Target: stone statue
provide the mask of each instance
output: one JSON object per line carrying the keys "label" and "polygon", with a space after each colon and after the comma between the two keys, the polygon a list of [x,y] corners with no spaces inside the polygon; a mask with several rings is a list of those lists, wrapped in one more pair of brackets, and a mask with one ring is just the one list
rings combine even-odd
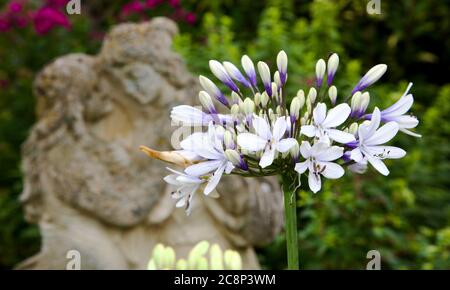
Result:
{"label": "stone statue", "polygon": [[27,220],[39,225],[42,237],[41,252],[18,265],[17,269],[66,269],[69,250],[79,251],[81,269],[145,269],[155,243],[161,242],[176,249],[177,257],[183,258],[198,241],[205,240],[218,244],[224,249],[235,249],[241,254],[244,268],[259,268],[253,247],[269,243],[280,230],[283,223],[282,197],[275,179],[252,180],[234,176],[225,178],[218,189],[219,199],[206,198],[197,193],[195,205],[190,216],[186,216],[184,210],[175,208],[175,202],[170,196],[171,189],[161,180],[167,173],[164,163],[147,158],[138,148],[142,144],[163,149],[171,149],[170,138],[175,128],[170,125],[169,113],[171,106],[195,101],[198,92],[197,79],[188,72],[181,58],[171,50],[172,39],[178,31],[173,21],[163,18],[156,18],[149,23],[117,25],[106,37],[101,52],[96,56],[73,54],[59,58],[44,68],[35,81],[38,120],[23,147],[24,190],[21,196]]}

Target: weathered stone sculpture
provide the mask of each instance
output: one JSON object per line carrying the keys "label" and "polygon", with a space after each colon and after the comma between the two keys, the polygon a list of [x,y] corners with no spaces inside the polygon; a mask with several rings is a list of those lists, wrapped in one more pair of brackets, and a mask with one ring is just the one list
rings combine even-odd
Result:
{"label": "weathered stone sculpture", "polygon": [[170,188],[161,180],[167,173],[162,162],[148,159],[138,148],[142,144],[157,148],[170,149],[170,136],[175,128],[170,126],[169,111],[171,106],[196,100],[198,90],[196,78],[189,73],[180,57],[171,50],[172,37],[177,33],[177,26],[166,18],[156,18],[148,23],[118,25],[107,36],[99,56],[76,54],[61,57],[43,69],[36,79],[35,86],[38,120],[23,148],[23,165],[25,189],[21,197],[29,221],[39,224],[42,237],[41,252],[21,263],[18,269],[65,269],[68,261],[66,255],[71,249],[81,253],[81,269],[144,269],[155,244],[161,242],[174,248],[179,258],[184,257],[197,242],[203,240],[219,243],[223,249],[230,248],[239,251],[242,256],[244,268],[259,268],[253,246],[267,244],[280,231],[282,223],[282,198],[276,180],[266,179],[257,181],[235,177],[224,178],[218,190],[221,198],[213,199],[197,194],[191,216],[186,216],[183,209],[176,209],[170,195]]}

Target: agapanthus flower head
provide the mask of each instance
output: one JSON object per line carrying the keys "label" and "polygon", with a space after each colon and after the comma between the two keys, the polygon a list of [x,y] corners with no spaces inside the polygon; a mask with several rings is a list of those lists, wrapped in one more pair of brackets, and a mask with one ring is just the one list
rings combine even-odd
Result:
{"label": "agapanthus flower head", "polygon": [[409,92],[411,85],[395,104],[381,112],[377,107],[372,114],[365,114],[370,102],[370,93],[365,90],[383,75],[387,67],[383,64],[374,67],[366,73],[352,92],[343,92],[354,96],[348,101],[338,97],[338,88],[332,84],[339,64],[339,56],[333,53],[327,61],[319,60],[316,64],[316,84],[312,83],[306,94],[304,90],[298,90],[297,95],[288,100],[285,88],[288,72],[288,55],[282,50],[277,56],[276,67],[272,70],[266,62],[258,61],[255,69],[254,62],[245,54],[241,60],[242,71],[231,62],[213,60],[209,62],[210,69],[217,79],[228,88],[229,92],[222,92],[213,81],[203,76],[198,79],[203,90],[199,92],[200,107],[181,105],[172,108],[171,119],[185,126],[199,127],[180,143],[181,150],[162,152],[145,147],[140,148],[151,157],[166,161],[182,168],[178,170],[170,169],[171,173],[165,179],[174,189],[172,197],[177,200],[177,206],[184,207],[190,213],[195,192],[216,196],[215,189],[223,175],[231,174],[252,177],[279,175],[297,176],[296,187],[300,186],[300,176],[307,175],[308,185],[312,192],[320,191],[324,179],[339,179],[345,174],[345,169],[359,173],[364,172],[369,165],[384,175],[390,174],[383,160],[401,158],[406,154],[405,150],[386,144],[401,130],[411,135],[418,135],[408,130],[417,126],[417,118],[405,114],[412,107],[413,97]]}

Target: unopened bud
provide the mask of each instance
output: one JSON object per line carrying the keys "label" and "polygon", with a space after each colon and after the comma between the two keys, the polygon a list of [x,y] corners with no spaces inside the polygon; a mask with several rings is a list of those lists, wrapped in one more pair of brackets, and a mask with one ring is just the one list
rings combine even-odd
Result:
{"label": "unopened bud", "polygon": [[319,88],[322,85],[323,79],[326,69],[326,64],[324,60],[320,58],[316,64],[316,83]]}
{"label": "unopened bud", "polygon": [[236,119],[237,119],[239,114],[240,108],[238,104],[234,104],[231,108],[231,114],[235,120]]}
{"label": "unopened bud", "polygon": [[241,102],[241,97],[237,93],[233,91],[231,94],[232,104],[239,104],[240,100]]}
{"label": "unopened bud", "polygon": [[261,103],[261,95],[260,93],[256,93],[254,97],[254,102],[257,107],[259,107]]}
{"label": "unopened bud", "polygon": [[299,117],[301,106],[302,105],[301,102],[300,97],[294,97],[292,101],[291,100],[290,109],[290,116],[294,118],[294,120],[298,119]]}
{"label": "unopened bud", "polygon": [[339,64],[339,58],[337,54],[335,53],[333,53],[328,60],[327,71],[327,84],[329,87],[332,83],[336,72]]}
{"label": "unopened bud", "polygon": [[337,94],[337,88],[335,86],[331,86],[328,91],[328,95],[332,104],[334,105],[336,104]]}
{"label": "unopened bud", "polygon": [[228,101],[218,87],[209,79],[201,75],[200,74],[199,79],[200,83],[202,87],[209,95],[214,97],[215,98],[221,103],[226,106],[230,106],[229,105]]}
{"label": "unopened bud", "polygon": [[358,128],[358,124],[355,122],[351,124],[348,130],[349,133],[355,135],[356,135]]}
{"label": "unopened bud", "polygon": [[246,55],[244,55],[241,59],[241,63],[244,70],[251,83],[255,88],[257,84],[257,81],[255,69],[254,65],[251,59]]}
{"label": "unopened bud", "polygon": [[288,58],[286,53],[282,50],[278,53],[277,58],[277,66],[279,73],[281,85],[283,85],[286,83],[287,75]]}
{"label": "unopened bud", "polygon": [[364,114],[369,104],[370,100],[370,96],[368,92],[364,92],[361,96],[361,102],[359,110],[359,112],[361,115]]}
{"label": "unopened bud", "polygon": [[217,113],[211,98],[209,94],[205,91],[200,91],[199,94],[199,98],[200,102],[205,109],[210,113]]}
{"label": "unopened bud", "polygon": [[279,71],[276,71],[274,74],[274,82],[278,85],[276,86],[281,87],[284,85],[281,82]]}
{"label": "unopened bud", "polygon": [[255,103],[250,98],[246,98],[244,101],[243,106],[243,111],[245,115],[250,115],[254,113],[255,109]]}
{"label": "unopened bud", "polygon": [[261,94],[261,104],[263,108],[266,108],[270,98],[269,97],[265,91]]}
{"label": "unopened bud", "polygon": [[281,108],[282,107],[278,105],[276,108],[276,111],[277,115],[281,115],[281,110],[282,112]]}
{"label": "unopened bud", "polygon": [[223,253],[221,249],[218,244],[214,244],[211,246],[210,253],[210,270],[224,270],[223,261]]}
{"label": "unopened bud", "polygon": [[257,65],[259,73],[265,89],[268,95],[271,96],[272,96],[271,80],[270,70],[268,66],[265,62],[259,61]]}
{"label": "unopened bud", "polygon": [[355,87],[352,92],[353,93],[357,92],[358,91],[362,91],[380,79],[386,71],[387,69],[387,65],[383,64],[378,64],[370,69],[361,79]]}
{"label": "unopened bud", "polygon": [[315,88],[311,88],[309,91],[308,96],[309,99],[310,97],[311,104],[314,104],[316,100],[317,94],[317,90]]}
{"label": "unopened bud", "polygon": [[295,142],[294,146],[291,147],[289,151],[289,152],[293,158],[294,160],[298,160],[299,155],[300,151],[300,148],[298,142]]}
{"label": "unopened bud", "polygon": [[235,144],[233,136],[233,134],[229,131],[228,130],[224,132],[224,143],[226,148],[229,149],[233,149],[235,148]]}

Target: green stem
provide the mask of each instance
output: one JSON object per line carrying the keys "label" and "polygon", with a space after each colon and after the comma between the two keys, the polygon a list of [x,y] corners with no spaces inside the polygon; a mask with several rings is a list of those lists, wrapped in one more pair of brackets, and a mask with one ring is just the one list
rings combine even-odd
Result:
{"label": "green stem", "polygon": [[282,185],[284,195],[285,217],[285,221],[286,241],[287,247],[288,269],[291,270],[299,270],[298,240],[297,229],[297,212],[296,199],[295,184],[292,179],[287,176],[283,176],[282,179],[283,184]]}

